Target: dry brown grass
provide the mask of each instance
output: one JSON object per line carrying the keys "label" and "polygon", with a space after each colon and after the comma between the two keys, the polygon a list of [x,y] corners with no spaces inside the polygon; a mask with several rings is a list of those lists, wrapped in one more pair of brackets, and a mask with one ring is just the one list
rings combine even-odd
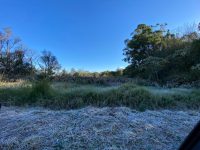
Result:
{"label": "dry brown grass", "polygon": [[0,81],[0,88],[19,88],[30,85],[30,84],[23,80],[19,80],[15,82],[12,82]]}

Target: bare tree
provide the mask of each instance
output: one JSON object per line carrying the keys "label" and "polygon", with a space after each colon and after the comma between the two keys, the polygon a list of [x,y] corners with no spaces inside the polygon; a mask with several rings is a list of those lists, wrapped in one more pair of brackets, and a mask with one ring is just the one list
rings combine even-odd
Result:
{"label": "bare tree", "polygon": [[21,45],[21,39],[19,38],[13,38],[12,35],[12,30],[9,28],[4,28],[2,32],[0,32],[0,55],[1,53],[1,56],[4,51],[8,56],[10,52],[13,51]]}
{"label": "bare tree", "polygon": [[5,75],[9,77],[9,78],[12,77],[19,75],[25,74],[30,71],[30,63],[27,61],[26,56],[26,49],[19,38],[14,38],[12,35],[12,30],[9,28],[5,28],[1,31],[0,32],[0,73],[3,77]]}

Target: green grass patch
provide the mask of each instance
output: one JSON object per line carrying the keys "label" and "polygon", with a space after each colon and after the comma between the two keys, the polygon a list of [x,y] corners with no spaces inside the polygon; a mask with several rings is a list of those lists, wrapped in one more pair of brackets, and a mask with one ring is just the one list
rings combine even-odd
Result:
{"label": "green grass patch", "polygon": [[32,83],[32,86],[27,86],[15,88],[0,88],[0,102],[4,104],[11,105],[21,105],[19,106],[28,105],[48,107],[54,109],[74,109],[81,108],[87,106],[94,106],[101,107],[108,106],[112,107],[119,106],[124,106],[143,111],[147,109],[155,110],[156,109],[200,109],[200,90],[193,90],[190,92],[183,94],[179,92],[177,93],[171,93],[157,94],[148,89],[148,87],[140,86],[131,83],[123,84],[124,85],[114,87],[110,86],[83,85],[73,84],[59,83],[51,84],[46,81],[39,81],[41,82]]}

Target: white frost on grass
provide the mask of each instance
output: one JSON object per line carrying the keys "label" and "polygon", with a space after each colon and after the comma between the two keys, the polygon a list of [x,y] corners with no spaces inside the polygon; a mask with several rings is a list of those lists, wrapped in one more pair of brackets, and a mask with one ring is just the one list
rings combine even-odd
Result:
{"label": "white frost on grass", "polygon": [[163,88],[153,87],[149,86],[148,88],[147,86],[145,87],[144,88],[149,91],[153,94],[161,94],[159,95],[168,94],[189,94],[195,89],[189,88],[191,89],[185,88]]}
{"label": "white frost on grass", "polygon": [[11,149],[64,149],[155,149],[153,150],[159,149],[168,150],[177,149],[186,136],[192,129],[199,120],[200,116],[200,113],[195,111],[171,111],[167,110],[138,112],[125,107],[109,108],[108,107],[102,108],[87,107],[82,109],[65,111],[54,111],[41,108],[29,108],[7,107],[3,107],[0,111],[0,149],[4,150]]}

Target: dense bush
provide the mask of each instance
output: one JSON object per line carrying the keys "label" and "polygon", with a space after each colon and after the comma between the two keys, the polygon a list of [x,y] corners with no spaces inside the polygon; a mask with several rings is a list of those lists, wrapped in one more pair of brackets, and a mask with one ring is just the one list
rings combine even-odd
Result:
{"label": "dense bush", "polygon": [[[175,82],[177,81],[183,84],[198,80],[199,80],[200,73],[198,69],[198,65],[200,62],[200,37],[197,30],[180,36],[176,36],[169,32],[171,31],[164,29],[160,27],[164,25],[150,26],[142,24],[137,26],[137,28],[134,32],[131,39],[126,40],[126,48],[124,49],[125,61],[127,61],[131,64],[124,70],[124,75],[131,77],[139,77],[150,80],[164,83]],[[176,78],[172,77],[176,76]]]}
{"label": "dense bush", "polygon": [[191,67],[191,76],[192,80],[196,80],[200,79],[200,62],[199,64],[195,64],[197,65]]}

